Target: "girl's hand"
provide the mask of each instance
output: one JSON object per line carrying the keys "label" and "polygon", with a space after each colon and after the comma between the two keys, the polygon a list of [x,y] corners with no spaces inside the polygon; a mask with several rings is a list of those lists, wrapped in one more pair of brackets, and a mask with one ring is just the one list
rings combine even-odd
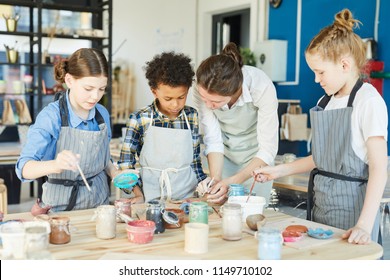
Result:
{"label": "girl's hand", "polygon": [[80,160],[80,156],[79,154],[75,154],[71,151],[67,150],[64,150],[59,153],[58,154],[55,160],[55,164],[57,168],[57,173],[60,173],[65,170],[78,171],[77,164],[78,164]]}
{"label": "girl's hand", "polygon": [[281,165],[278,166],[267,166],[260,168],[255,169],[252,173],[252,175],[257,182],[261,182],[262,183],[273,180],[282,176],[279,169],[281,168]]}
{"label": "girl's hand", "polygon": [[342,236],[343,239],[348,239],[348,242],[354,244],[365,245],[370,243],[371,241],[371,234],[362,228],[356,226],[346,231]]}
{"label": "girl's hand", "polygon": [[38,198],[35,203],[32,207],[31,209],[31,213],[34,217],[35,216],[43,214],[47,214],[52,207],[53,206],[49,206],[41,207],[40,204],[40,199]]}

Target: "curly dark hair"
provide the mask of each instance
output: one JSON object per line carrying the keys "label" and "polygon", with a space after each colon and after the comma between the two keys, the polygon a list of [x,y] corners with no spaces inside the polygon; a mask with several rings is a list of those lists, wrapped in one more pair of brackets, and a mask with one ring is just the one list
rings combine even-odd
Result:
{"label": "curly dark hair", "polygon": [[194,79],[195,74],[193,69],[191,65],[191,59],[187,56],[183,54],[177,54],[173,52],[165,52],[155,56],[151,61],[147,62],[145,67],[144,67],[150,88],[155,89],[161,84],[167,85],[173,87],[185,86],[190,88]]}

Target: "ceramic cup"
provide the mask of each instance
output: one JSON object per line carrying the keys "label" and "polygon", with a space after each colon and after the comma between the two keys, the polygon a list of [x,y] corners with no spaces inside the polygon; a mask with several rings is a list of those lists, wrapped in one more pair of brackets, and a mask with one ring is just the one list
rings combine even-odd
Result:
{"label": "ceramic cup", "polygon": [[207,253],[208,251],[208,237],[209,227],[207,224],[201,223],[188,223],[186,224],[185,225],[185,244],[184,249],[187,253],[194,254],[200,254]]}

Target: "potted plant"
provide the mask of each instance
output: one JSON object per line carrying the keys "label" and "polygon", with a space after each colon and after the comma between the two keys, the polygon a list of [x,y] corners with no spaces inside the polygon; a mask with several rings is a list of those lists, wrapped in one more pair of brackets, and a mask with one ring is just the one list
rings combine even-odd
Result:
{"label": "potted plant", "polygon": [[240,47],[240,53],[243,59],[243,62],[245,65],[256,66],[256,61],[254,53],[249,49],[251,48],[246,48]]}

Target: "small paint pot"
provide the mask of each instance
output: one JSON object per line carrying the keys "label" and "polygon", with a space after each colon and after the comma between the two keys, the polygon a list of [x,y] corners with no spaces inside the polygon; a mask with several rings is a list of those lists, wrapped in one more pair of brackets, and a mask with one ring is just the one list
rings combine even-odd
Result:
{"label": "small paint pot", "polygon": [[128,222],[126,227],[128,239],[131,242],[139,244],[143,244],[151,242],[153,240],[154,232],[156,227],[154,222],[153,221],[145,220],[135,220],[137,221],[132,221]]}

